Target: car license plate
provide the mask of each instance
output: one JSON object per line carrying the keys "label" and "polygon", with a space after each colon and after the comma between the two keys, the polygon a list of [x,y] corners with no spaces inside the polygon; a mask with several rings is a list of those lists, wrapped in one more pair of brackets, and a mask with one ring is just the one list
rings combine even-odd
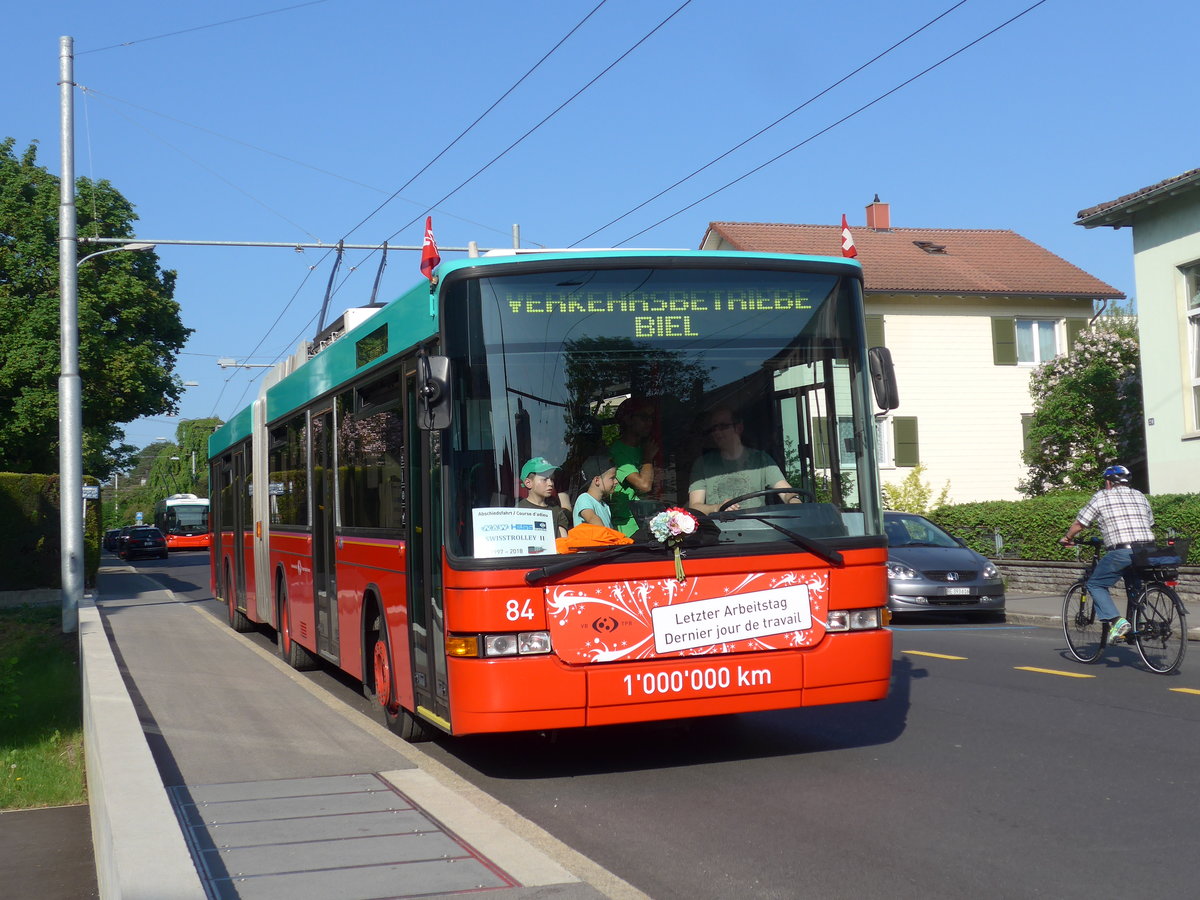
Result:
{"label": "car license plate", "polygon": [[970,593],[970,588],[966,587],[949,587],[945,589],[946,595],[954,596],[967,595]]}

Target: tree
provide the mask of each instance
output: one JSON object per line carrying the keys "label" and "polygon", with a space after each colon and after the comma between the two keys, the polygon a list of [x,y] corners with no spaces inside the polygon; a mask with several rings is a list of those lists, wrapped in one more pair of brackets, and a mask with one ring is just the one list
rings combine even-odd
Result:
{"label": "tree", "polygon": [[[43,473],[57,471],[58,441],[59,311],[58,221],[59,179],[37,164],[35,142],[18,158],[11,138],[0,142],[0,471]],[[79,270],[79,362],[82,384],[84,472],[107,479],[136,449],[122,443],[121,425],[143,416],[174,414],[183,388],[174,371],[177,355],[192,330],[183,326],[174,293],[176,272],[159,269],[156,253],[143,251],[107,254],[84,263]],[[79,178],[76,183],[78,232],[81,236],[133,238],[133,206],[109,182]]]}
{"label": "tree", "polygon": [[106,513],[106,528],[134,523],[137,512],[141,511],[148,521],[157,502],[174,493],[191,493],[201,497],[208,497],[207,439],[223,422],[216,417],[181,421],[176,430],[176,442],[160,440],[134,452],[113,480],[111,500]]}
{"label": "tree", "polygon": [[886,509],[913,513],[923,515],[948,504],[950,500],[950,484],[947,479],[940,493],[934,498],[932,486],[924,481],[925,467],[918,463],[900,483],[884,483],[883,488],[883,496]]}
{"label": "tree", "polygon": [[1108,465],[1119,463],[1129,466],[1143,483],[1146,454],[1136,320],[1125,313],[1100,317],[1090,329],[1081,332],[1071,353],[1038,366],[1030,379],[1030,391],[1035,403],[1027,434],[1027,450],[1024,455],[1029,475],[1018,487],[1027,496],[1040,496],[1056,489],[1095,490],[1099,483],[1099,476]]}
{"label": "tree", "polygon": [[201,497],[208,497],[208,439],[216,429],[224,423],[218,418],[202,418],[181,421],[176,431],[176,442],[180,463],[177,469],[180,492],[193,493]]}

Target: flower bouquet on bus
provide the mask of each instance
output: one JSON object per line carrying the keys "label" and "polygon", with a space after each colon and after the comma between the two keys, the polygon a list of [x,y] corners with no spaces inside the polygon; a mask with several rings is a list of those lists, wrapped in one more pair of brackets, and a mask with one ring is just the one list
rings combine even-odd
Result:
{"label": "flower bouquet on bus", "polygon": [[681,552],[683,544],[688,535],[695,533],[699,526],[698,520],[691,512],[679,507],[670,507],[654,516],[648,521],[647,526],[652,536],[666,548],[674,553],[676,579],[682,583],[685,579]]}

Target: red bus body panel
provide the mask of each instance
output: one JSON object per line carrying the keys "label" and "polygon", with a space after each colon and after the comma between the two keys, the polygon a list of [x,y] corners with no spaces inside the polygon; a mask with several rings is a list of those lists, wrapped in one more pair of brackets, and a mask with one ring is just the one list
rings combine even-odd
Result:
{"label": "red bus body panel", "polygon": [[168,550],[194,549],[208,549],[211,545],[211,535],[207,532],[201,534],[187,535],[180,535],[166,534],[166,540]]}
{"label": "red bus body panel", "polygon": [[[443,565],[446,632],[472,634],[550,631],[554,648],[552,654],[491,659],[448,658],[452,734],[555,729],[792,708],[886,698],[891,674],[893,634],[887,629],[830,633],[825,630],[827,610],[881,607],[886,595],[885,548],[844,551],[845,567],[830,567],[815,557],[787,555],[685,561],[686,580],[677,582],[672,561],[581,568],[546,585],[525,585],[525,570],[459,571]],[[358,680],[363,680],[364,597],[373,593],[382,603],[396,673],[413,671],[407,612],[407,552],[404,541],[342,536],[336,542],[339,667]],[[726,640],[680,649],[654,647],[652,610],[745,598],[785,588],[803,592],[812,621],[803,629]],[[317,644],[310,533],[275,531],[270,535],[270,571],[286,583],[292,639],[315,653]],[[410,711],[416,706],[411,678],[397,677],[397,700]],[[253,565],[246,566],[248,597],[253,597]],[[731,567],[756,568],[752,574],[730,574]],[[222,542],[228,548],[233,535],[226,532]]]}
{"label": "red bus body panel", "polygon": [[[686,582],[676,582],[672,565],[654,563],[584,569],[547,587],[514,584],[511,572],[447,572],[446,621],[449,632],[474,633],[550,630],[556,652],[548,655],[491,659],[451,658],[448,662],[453,733],[460,734],[587,726],[787,708],[886,698],[891,673],[892,637],[890,630],[826,633],[827,610],[880,607],[885,596],[884,549],[845,552],[846,567],[833,569],[808,556],[812,569],[785,568],[795,557],[763,557],[737,562],[763,568],[754,575],[727,575],[731,560],[686,561]],[[773,597],[772,590],[795,589],[807,598],[812,619],[808,628],[675,649],[654,647],[653,609],[671,615],[673,606],[685,611],[718,601],[750,606],[743,597]],[[767,609],[759,618],[767,622],[774,613]]]}

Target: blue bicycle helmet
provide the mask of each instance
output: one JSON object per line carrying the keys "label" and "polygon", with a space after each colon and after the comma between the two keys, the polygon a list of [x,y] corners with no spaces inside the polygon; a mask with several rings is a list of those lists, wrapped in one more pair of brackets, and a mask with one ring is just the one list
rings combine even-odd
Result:
{"label": "blue bicycle helmet", "polygon": [[1110,481],[1117,484],[1128,484],[1130,480],[1131,476],[1129,469],[1122,465],[1115,465],[1109,467],[1104,471],[1103,476],[1106,481]]}

